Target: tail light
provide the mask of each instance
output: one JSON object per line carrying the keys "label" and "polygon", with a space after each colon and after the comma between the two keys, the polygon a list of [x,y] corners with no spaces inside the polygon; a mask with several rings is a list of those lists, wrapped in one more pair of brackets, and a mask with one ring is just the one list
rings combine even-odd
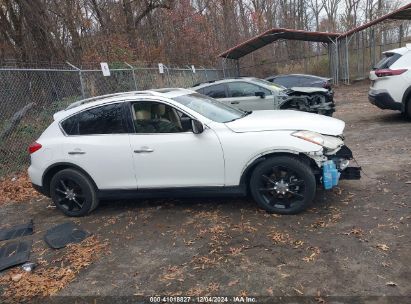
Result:
{"label": "tail light", "polygon": [[379,69],[381,70],[376,70],[375,73],[377,77],[381,77],[394,76],[400,75],[408,71],[407,69],[399,69],[395,70],[387,69]]}
{"label": "tail light", "polygon": [[42,145],[36,142],[35,142],[30,145],[28,150],[30,154],[31,154],[41,149],[42,147]]}

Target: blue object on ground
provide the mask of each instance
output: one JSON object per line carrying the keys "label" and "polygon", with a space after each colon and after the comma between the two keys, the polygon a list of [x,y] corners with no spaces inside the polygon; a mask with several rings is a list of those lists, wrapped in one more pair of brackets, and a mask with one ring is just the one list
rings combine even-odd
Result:
{"label": "blue object on ground", "polygon": [[324,162],[323,169],[323,183],[325,190],[329,190],[338,185],[341,173],[337,170],[335,162],[331,160]]}

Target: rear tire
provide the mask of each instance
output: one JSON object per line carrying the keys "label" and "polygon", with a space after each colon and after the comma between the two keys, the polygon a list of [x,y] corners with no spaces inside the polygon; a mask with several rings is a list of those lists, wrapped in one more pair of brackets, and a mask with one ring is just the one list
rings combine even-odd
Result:
{"label": "rear tire", "polygon": [[270,213],[289,214],[297,214],[307,209],[311,204],[315,196],[316,190],[316,180],[311,168],[307,165],[296,158],[288,156],[280,156],[270,158],[259,164],[254,170],[251,176],[250,183],[250,187],[251,193],[258,206]]}
{"label": "rear tire", "polygon": [[405,112],[403,113],[405,117],[409,120],[411,120],[411,96],[406,103],[405,106]]}
{"label": "rear tire", "polygon": [[87,176],[75,169],[65,169],[56,173],[51,180],[50,185],[50,195],[57,208],[62,211],[66,216],[75,217],[85,216],[96,208],[99,202],[94,185],[92,183]]}

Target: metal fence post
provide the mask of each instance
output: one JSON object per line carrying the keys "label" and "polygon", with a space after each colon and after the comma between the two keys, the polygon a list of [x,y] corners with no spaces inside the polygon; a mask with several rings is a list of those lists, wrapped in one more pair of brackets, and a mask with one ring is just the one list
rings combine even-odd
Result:
{"label": "metal fence post", "polygon": [[168,74],[167,81],[169,87],[170,85],[170,77],[171,79],[170,75],[170,71],[168,67],[166,65],[165,68],[166,66],[167,76]]}
{"label": "metal fence post", "polygon": [[73,68],[79,72],[79,76],[81,89],[82,98],[85,98],[85,93],[83,79],[82,74],[82,70],[79,68],[70,63],[71,62],[66,61],[66,62],[69,66]]}
{"label": "metal fence post", "polygon": [[190,65],[186,65],[187,69],[188,68],[187,72],[190,74],[192,82],[192,86],[191,84],[192,87],[195,83],[195,76],[193,71]]}
{"label": "metal fence post", "polygon": [[225,67],[225,58],[222,58],[222,62],[221,60],[222,66],[223,78],[225,79],[226,78]]}
{"label": "metal fence post", "polygon": [[136,92],[138,89],[136,80],[135,71],[134,67],[126,62],[124,62],[127,66],[131,68],[132,72],[133,79]]}
{"label": "metal fence post", "polygon": [[205,75],[206,81],[208,81],[208,78],[207,71],[203,65],[202,67]]}

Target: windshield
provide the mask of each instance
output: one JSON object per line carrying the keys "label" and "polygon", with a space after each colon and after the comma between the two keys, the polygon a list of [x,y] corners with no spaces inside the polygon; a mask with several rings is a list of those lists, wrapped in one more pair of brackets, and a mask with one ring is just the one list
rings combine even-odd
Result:
{"label": "windshield", "polygon": [[207,118],[216,122],[223,123],[235,120],[245,116],[248,113],[230,107],[210,97],[197,93],[192,94],[179,96],[171,98],[174,100]]}
{"label": "windshield", "polygon": [[257,83],[263,84],[264,85],[269,86],[277,90],[281,90],[286,89],[284,86],[271,82],[268,81],[263,79],[255,78],[252,80]]}

